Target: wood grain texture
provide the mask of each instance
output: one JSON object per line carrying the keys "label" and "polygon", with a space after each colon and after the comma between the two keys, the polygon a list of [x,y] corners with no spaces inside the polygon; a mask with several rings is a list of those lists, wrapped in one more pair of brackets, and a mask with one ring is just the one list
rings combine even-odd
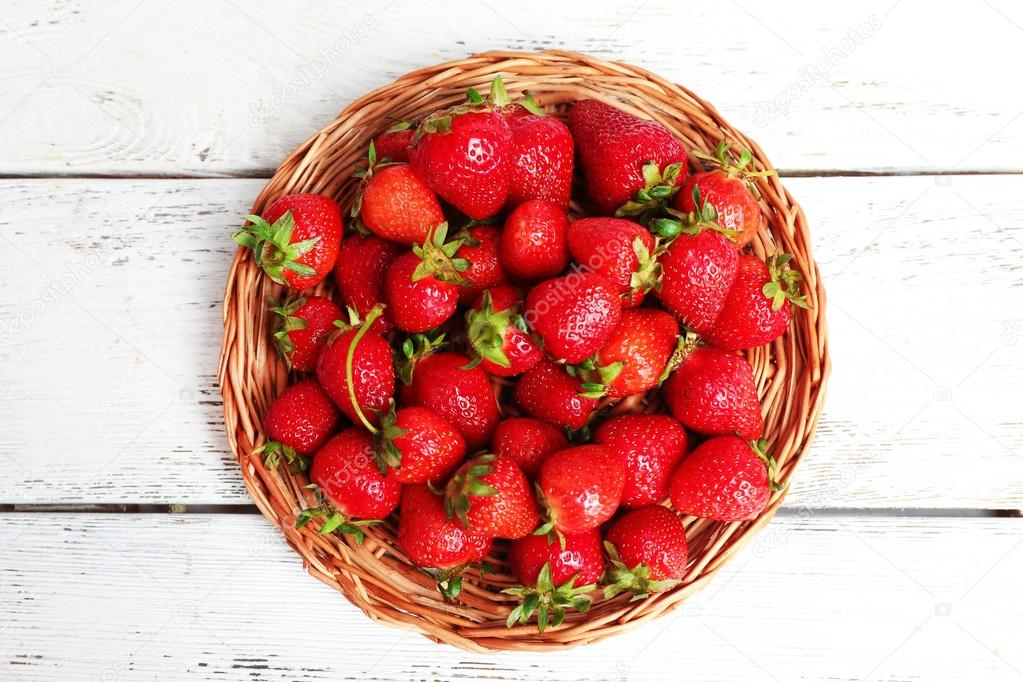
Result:
{"label": "wood grain texture", "polygon": [[[8,474],[0,490],[0,503],[248,503],[234,461],[227,454],[215,373],[221,330],[220,299],[233,248],[228,236],[263,183],[257,180],[13,180],[0,182],[0,245],[14,256],[0,275],[0,355],[6,388],[0,395],[0,458]],[[787,183],[808,212],[829,297],[835,368],[817,441],[795,477],[787,505],[799,507],[938,507],[1023,508],[1023,422],[1014,396],[1023,380],[1018,351],[1023,335],[1023,222],[1023,200],[1013,176],[790,179]]]}
{"label": "wood grain texture", "polygon": [[[801,2],[772,3],[769,9],[745,0],[684,7],[668,0],[651,0],[637,4],[506,0],[453,4],[440,13],[426,0],[301,3],[283,13],[274,2],[131,0],[72,0],[55,5],[19,0],[6,3],[1,27],[0,174],[266,175],[304,138],[331,120],[348,102],[412,69],[490,49],[565,48],[638,64],[689,86],[768,150],[777,168],[861,171],[1021,170],[1023,91],[1007,85],[1001,65],[1016,64],[1023,23],[1023,9],[1005,0],[992,0],[967,10],[915,0],[868,0],[810,13]],[[970,59],[952,46],[969,45]]]}
{"label": "wood grain texture", "polygon": [[548,655],[472,655],[435,644],[418,635],[375,624],[338,595],[307,576],[276,530],[258,516],[72,515],[61,518],[0,514],[0,554],[4,567],[0,604],[5,615],[0,636],[0,676],[17,681],[65,679],[330,680],[398,680],[513,679],[638,681],[663,680],[664,670],[685,670],[685,679],[773,680],[1016,680],[1023,665],[1018,624],[1023,615],[1023,590],[1016,578],[1023,569],[1023,524],[1014,519],[884,519],[850,516],[781,516],[706,589],[676,613],[618,638],[578,650]]}

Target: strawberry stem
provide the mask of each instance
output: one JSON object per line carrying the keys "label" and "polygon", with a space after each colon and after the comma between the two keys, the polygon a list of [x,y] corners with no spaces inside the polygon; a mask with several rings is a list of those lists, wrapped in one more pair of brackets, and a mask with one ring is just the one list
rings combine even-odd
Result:
{"label": "strawberry stem", "polygon": [[345,365],[345,375],[349,396],[355,411],[362,425],[374,435],[378,435],[379,431],[366,417],[359,404],[355,391],[353,374],[354,356],[357,345],[369,330],[373,323],[383,313],[383,305],[378,305],[373,308],[355,334],[347,350]]}

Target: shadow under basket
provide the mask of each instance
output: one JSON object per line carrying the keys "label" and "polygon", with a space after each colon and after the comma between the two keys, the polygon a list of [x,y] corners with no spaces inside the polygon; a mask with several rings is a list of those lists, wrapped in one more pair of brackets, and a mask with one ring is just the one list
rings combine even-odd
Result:
{"label": "shadow under basket", "polygon": [[[684,582],[672,589],[632,603],[627,593],[606,601],[600,595],[587,613],[570,612],[561,626],[540,634],[534,624],[507,628],[504,622],[516,599],[500,591],[516,583],[506,565],[506,544],[498,541],[488,563],[498,570],[482,575],[472,568],[463,575],[463,591],[456,601],[444,599],[428,576],[410,564],[396,542],[396,519],[367,528],[365,542],[359,547],[351,536],[319,535],[319,518],[296,530],[295,521],[302,509],[316,505],[304,474],[291,474],[286,466],[267,468],[253,450],[263,443],[262,419],[270,402],[288,383],[288,370],[272,346],[266,296],[282,294],[281,288],[264,275],[247,249],[238,249],[228,277],[224,305],[225,332],[219,370],[228,438],[250,495],[264,515],[279,528],[312,575],[341,592],[370,617],[470,651],[560,649],[601,640],[668,613],[701,588],[772,518],[786,492],[775,492],[765,510],[754,520],[728,523],[685,517],[690,558]],[[725,122],[715,109],[694,94],[643,69],[568,52],[552,51],[532,53],[490,52],[412,72],[352,103],[330,124],[297,148],[281,165],[255,201],[252,212],[259,214],[275,199],[288,193],[309,192],[332,196],[347,211],[360,182],[352,176],[353,166],[364,156],[370,140],[397,120],[417,120],[433,110],[463,102],[468,87],[485,93],[495,75],[501,75],[513,100],[528,90],[548,114],[563,117],[572,101],[587,98],[602,100],[631,113],[660,122],[674,132],[689,149],[710,153],[721,139],[751,150],[757,171],[772,167],[757,144]],[[774,343],[747,352],[763,406],[766,438],[777,461],[779,481],[787,482],[810,444],[820,414],[830,365],[825,317],[825,296],[803,212],[776,176],[756,177],[766,221],[749,248],[762,258],[779,250],[793,254],[792,266],[804,274],[803,288],[811,309],[794,308],[791,328]],[[657,410],[661,400],[656,391],[611,407],[613,411]],[[333,294],[332,285],[326,281],[316,293]],[[586,213],[578,203],[572,203],[575,218]]]}

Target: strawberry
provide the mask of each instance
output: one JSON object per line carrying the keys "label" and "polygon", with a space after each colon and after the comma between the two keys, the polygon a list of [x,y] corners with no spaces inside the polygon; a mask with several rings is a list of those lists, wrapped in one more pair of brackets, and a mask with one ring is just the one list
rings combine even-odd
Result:
{"label": "strawberry", "polygon": [[314,287],[328,274],[335,264],[342,237],[341,209],[330,197],[314,194],[291,194],[277,199],[264,211],[262,216],[250,215],[246,218],[250,224],[233,234],[233,238],[240,245],[253,250],[257,262],[271,279],[279,284],[298,290]]}
{"label": "strawberry", "polygon": [[[333,274],[343,303],[357,311],[360,316],[366,316],[373,308],[384,304],[384,285],[386,273],[391,264],[404,250],[400,245],[373,235],[364,235],[356,233],[346,238],[342,243]],[[390,333],[395,328],[386,309],[373,325],[373,330],[383,335]]]}
{"label": "strawberry", "polygon": [[381,471],[387,473],[387,478],[406,484],[426,483],[444,478],[458,467],[465,455],[465,442],[455,427],[431,409],[415,406],[408,406],[382,416],[380,428],[370,429],[378,436],[377,453],[377,464]]}
{"label": "strawberry", "polygon": [[569,256],[566,234],[569,228],[568,215],[558,205],[549,201],[537,199],[523,202],[510,213],[506,220],[501,234],[499,251],[502,264],[508,273],[519,279],[537,281],[553,277],[561,273],[568,264]]}
{"label": "strawberry", "polygon": [[467,530],[458,519],[449,519],[444,508],[443,497],[433,492],[425,485],[411,485],[403,487],[397,536],[399,546],[413,564],[422,568],[437,581],[439,590],[447,597],[454,598],[459,594],[461,587],[461,573],[469,564],[482,561],[492,548],[492,538]]}
{"label": "strawberry", "polygon": [[626,475],[624,458],[618,453],[603,445],[583,445],[566,449],[552,454],[541,463],[537,480],[537,488],[546,512],[547,521],[537,533],[555,531],[563,533],[578,533],[596,528],[610,518],[620,505]]}
{"label": "strawberry", "polygon": [[634,307],[640,304],[647,292],[656,285],[660,270],[657,263],[656,241],[649,231],[633,221],[617,218],[585,218],[572,223],[567,234],[568,246],[573,259],[586,270],[594,272],[605,278],[623,298],[622,303],[624,307]]}
{"label": "strawberry", "polygon": [[737,434],[745,440],[755,440],[763,434],[763,420],[752,368],[743,357],[708,347],[700,347],[689,351],[665,384],[665,399],[673,415],[684,425],[696,432],[709,435]]}
{"label": "strawberry", "polygon": [[518,311],[521,304],[520,292],[512,286],[499,286],[484,291],[472,309],[466,313],[466,326],[469,343],[475,358],[487,373],[497,376],[512,376],[523,373],[537,364],[543,356],[542,352],[526,331],[525,323]]}
{"label": "strawberry", "polygon": [[397,507],[401,498],[402,485],[391,477],[385,477],[377,469],[373,439],[369,433],[360,427],[350,427],[337,435],[325,444],[314,456],[310,472],[310,478],[334,508],[339,511],[348,519],[383,519]]}
{"label": "strawberry", "polygon": [[621,319],[605,345],[598,351],[592,362],[584,363],[584,368],[592,365],[593,369],[583,373],[594,381],[585,385],[585,390],[592,391],[594,397],[606,396],[612,398],[621,398],[648,390],[658,384],[678,343],[679,326],[671,315],[659,309],[643,308],[623,311]]}
{"label": "strawberry", "polygon": [[349,214],[364,227],[380,237],[409,246],[423,242],[434,228],[445,220],[438,198],[424,181],[415,174],[408,163],[378,162],[377,151],[372,142],[369,149],[367,167],[356,169],[355,176],[361,178],[361,187]]}
{"label": "strawberry", "polygon": [[276,468],[283,454],[289,464],[297,464],[303,469],[304,462],[297,456],[313,454],[328,439],[338,426],[339,413],[329,397],[315,379],[308,378],[300,381],[286,388],[270,405],[264,418],[264,424],[267,441],[258,451],[263,453],[265,466]]}
{"label": "strawberry", "polygon": [[654,211],[673,195],[687,173],[687,159],[685,149],[667,128],[656,122],[639,118],[597,100],[582,100],[575,103],[570,113],[569,126],[575,139],[590,198],[603,215],[634,215]]}
{"label": "strawberry", "polygon": [[499,407],[487,375],[479,368],[464,369],[470,362],[469,358],[454,352],[438,352],[423,358],[416,367],[410,384],[406,386],[402,394],[403,404],[431,408],[455,427],[465,440],[468,452],[475,452],[487,446],[500,418]]}
{"label": "strawberry", "polygon": [[584,595],[593,591],[602,574],[605,562],[599,531],[593,530],[577,534],[565,534],[558,540],[551,541],[547,536],[530,535],[512,542],[509,551],[509,566],[523,587],[506,588],[503,592],[521,598],[521,603],[508,614],[507,627],[528,622],[534,612],[537,616],[538,630],[545,631],[549,625],[556,627],[562,623],[569,607],[583,613],[588,610],[593,601]]}
{"label": "strawberry", "polygon": [[269,299],[271,312],[279,316],[274,325],[273,342],[279,354],[285,361],[290,369],[300,372],[314,371],[319,353],[326,344],[328,333],[336,329],[334,322],[343,318],[340,309],[328,298],[320,296],[309,297],[289,297],[281,304],[274,298]]}
{"label": "strawberry", "polygon": [[701,212],[706,209],[700,203],[713,205],[717,221],[721,226],[734,233],[736,246],[740,249],[751,241],[762,225],[763,216],[750,178],[774,174],[774,171],[751,172],[752,153],[747,149],[743,149],[737,161],[732,159],[726,143],[722,142],[717,145],[713,156],[694,151],[694,155],[703,160],[709,161],[716,167],[708,171],[691,175],[682,186],[674,198],[673,205],[676,210],[685,214]]}
{"label": "strawberry", "polygon": [[412,123],[408,121],[399,121],[373,139],[373,143],[378,159],[398,162],[405,162],[409,161],[408,149],[413,140],[415,133],[415,129]]}
{"label": "strawberry", "polygon": [[705,441],[684,459],[672,477],[670,492],[671,504],[681,513],[715,520],[731,522],[753,518],[765,508],[773,491],[782,488],[775,481],[775,462],[765,451],[766,441],[748,442],[736,436],[718,436]]}
{"label": "strawberry", "polygon": [[381,412],[388,409],[394,393],[394,373],[392,351],[387,341],[369,328],[383,311],[374,307],[361,326],[344,329],[331,339],[320,353],[316,369],[316,376],[323,388],[346,416],[353,421],[378,423]]}
{"label": "strawberry", "polygon": [[732,243],[720,232],[710,229],[702,229],[693,235],[683,234],[677,237],[660,257],[662,273],[658,297],[664,307],[674,314],[688,330],[701,334],[708,330],[722,310],[738,268],[738,253]]}
{"label": "strawberry", "polygon": [[684,524],[677,514],[665,507],[654,505],[639,508],[629,512],[613,523],[606,535],[605,548],[611,561],[605,579],[607,585],[604,589],[604,598],[611,598],[624,591],[633,592],[632,600],[642,599],[650,594],[668,589],[677,585],[685,574],[688,551]]}
{"label": "strawberry", "polygon": [[458,274],[468,283],[458,288],[459,303],[469,305],[476,300],[484,289],[504,284],[507,280],[507,276],[499,258],[498,247],[500,236],[500,228],[490,225],[477,225],[469,228],[460,233],[459,238],[462,244],[455,254],[455,259],[463,259],[469,263],[468,268]]}
{"label": "strawberry", "polygon": [[498,111],[474,104],[456,107],[431,114],[420,126],[410,150],[410,159],[414,170],[441,197],[472,220],[483,220],[498,213],[505,203],[510,189],[515,147],[512,133],[506,118]]}
{"label": "strawberry", "polygon": [[742,256],[739,261],[737,274],[720,313],[711,327],[702,333],[703,341],[720,349],[730,351],[752,348],[769,343],[783,334],[788,328],[791,318],[790,304],[803,308],[809,308],[806,298],[798,293],[802,275],[787,266],[792,257],[789,253],[771,257],[766,264],[755,256]]}
{"label": "strawberry", "polygon": [[436,328],[452,316],[457,309],[459,285],[465,283],[460,274],[469,267],[469,262],[454,256],[461,245],[460,241],[446,242],[447,224],[442,222],[421,246],[414,247],[413,251],[398,257],[390,266],[385,277],[385,295],[392,319],[398,328],[407,332],[425,332]]}
{"label": "strawberry", "polygon": [[582,380],[569,375],[563,367],[544,359],[535,366],[523,374],[515,388],[514,395],[515,402],[529,415],[557,427],[579,430],[586,426],[597,406],[597,399],[582,395]]}
{"label": "strawberry", "polygon": [[516,462],[527,477],[533,478],[538,470],[540,463],[550,454],[568,447],[568,440],[562,432],[549,424],[531,418],[513,417],[501,421],[498,425],[493,437],[492,450],[498,455],[509,458]]}
{"label": "strawberry", "polygon": [[506,117],[511,130],[514,147],[508,203],[514,207],[531,200],[544,200],[552,202],[563,210],[568,210],[573,174],[574,152],[574,142],[568,127],[558,119],[546,115],[528,99],[529,112],[520,107],[515,115]]}
{"label": "strawberry", "polygon": [[626,473],[621,505],[626,508],[635,508],[660,503],[668,497],[671,475],[687,450],[687,434],[680,423],[668,415],[656,414],[628,413],[610,418],[598,427],[594,434],[594,442],[605,446],[620,455],[625,461]]}
{"label": "strawberry", "polygon": [[539,524],[539,515],[535,498],[529,482],[519,467],[511,458],[490,454],[484,454],[475,457],[464,464],[452,478],[446,488],[445,508],[449,516],[457,516],[467,528],[474,532],[492,537],[514,539],[529,535]]}
{"label": "strawberry", "polygon": [[534,287],[528,294],[524,316],[527,325],[542,337],[545,351],[556,359],[575,364],[583,361],[603,346],[620,320],[621,314],[621,301],[614,289],[600,276],[590,272],[573,272],[563,277],[544,281]]}

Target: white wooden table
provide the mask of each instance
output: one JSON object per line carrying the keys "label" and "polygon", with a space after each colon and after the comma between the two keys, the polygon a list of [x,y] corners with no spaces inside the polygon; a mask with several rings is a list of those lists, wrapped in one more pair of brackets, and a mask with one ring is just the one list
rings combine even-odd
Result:
{"label": "white wooden table", "polygon": [[[759,680],[1015,680],[1023,677],[1023,361],[1023,90],[1019,86],[1023,8],[1009,0],[955,4],[886,0],[833,4],[719,2],[689,9],[675,0],[633,0],[598,8],[592,2],[500,1],[444,8],[425,0],[348,3],[221,0],[7,1],[0,10],[0,249],[0,680],[244,679]],[[469,655],[373,622],[303,572],[299,559],[249,503],[223,434],[216,372],[223,282],[233,249],[229,235],[281,158],[352,99],[414,68],[488,49],[562,47],[640,64],[692,87],[763,145],[812,220],[815,251],[826,278],[835,370],[818,437],[777,520],[703,593],[664,620],[599,645],[555,655]]]}

